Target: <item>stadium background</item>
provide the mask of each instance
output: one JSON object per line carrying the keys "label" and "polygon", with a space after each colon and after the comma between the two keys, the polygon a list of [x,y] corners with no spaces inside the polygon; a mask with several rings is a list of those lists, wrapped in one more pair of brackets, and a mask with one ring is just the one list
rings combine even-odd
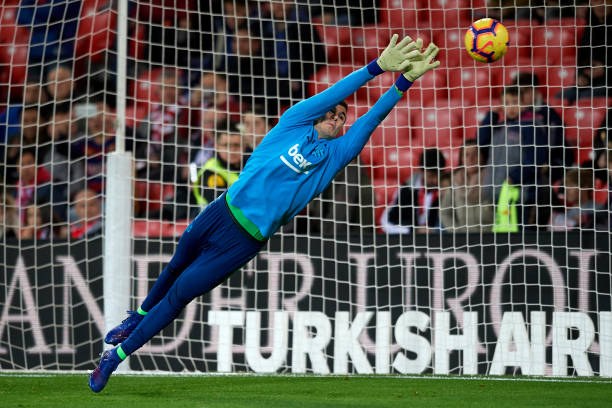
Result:
{"label": "stadium background", "polygon": [[[419,365],[397,361],[398,347],[394,342],[388,363],[378,362],[379,349],[363,337],[378,338],[379,319],[396,323],[406,310],[419,311],[431,321],[415,330],[416,320],[403,323],[433,346],[435,312],[449,313],[449,337],[458,343],[434,354],[450,353],[450,367],[440,373],[469,373],[464,356],[476,353],[476,372],[489,374],[497,345],[502,316],[493,316],[492,289],[500,286],[502,312],[520,312],[527,323],[535,310],[545,312],[545,375],[612,375],[612,332],[610,294],[607,56],[608,9],[599,2],[492,2],[469,0],[397,0],[329,2],[191,1],[141,1],[128,3],[125,69],[125,116],[118,100],[118,2],[102,0],[64,1],[5,1],[0,12],[0,129],[2,140],[2,204],[0,362],[3,369],[91,369],[101,349],[102,312],[107,296],[103,274],[109,237],[106,157],[117,148],[116,134],[124,134],[125,149],[135,157],[130,178],[129,236],[131,293],[130,306],[134,307],[170,255],[176,239],[199,208],[191,196],[191,162],[197,169],[222,150],[214,142],[215,126],[227,117],[243,124],[250,108],[272,125],[288,106],[323,89],[377,57],[395,31],[437,43],[443,66],[418,81],[372,137],[360,156],[328,190],[273,240],[260,260],[200,301],[129,365],[132,370],[215,371],[231,349],[229,371],[256,370],[245,358],[246,316],[228,312],[260,311],[265,352],[272,352],[273,311],[313,313],[303,325],[325,331],[332,320],[335,331],[315,354],[305,328],[302,344],[293,340],[273,371],[304,371],[363,372],[433,372],[443,365],[409,340],[402,346]],[[392,235],[385,230],[386,209],[394,202],[397,190],[418,171],[420,154],[433,146],[443,153],[447,165],[437,169],[439,179],[462,168],[461,153],[465,141],[475,139],[488,111],[503,111],[502,91],[524,72],[535,73],[542,100],[563,122],[554,125],[547,115],[537,127],[561,129],[562,140],[546,152],[546,163],[538,163],[538,200],[532,203],[533,218],[525,219],[516,233],[492,234],[493,220],[478,224],[468,233],[451,225],[420,225],[416,234]],[[503,60],[493,65],[476,64],[463,49],[463,34],[473,20],[486,16],[499,18],[509,30],[511,45]],[[551,228],[552,211],[568,215],[564,186],[566,171],[579,167],[592,172],[579,174],[598,211],[589,223]],[[349,323],[366,310],[390,312],[365,323],[360,337],[365,353],[354,350],[350,339],[338,346],[338,312],[349,312]],[[392,74],[380,76],[349,100],[349,125],[394,82]],[[464,312],[476,313],[477,345],[462,335]],[[246,127],[240,147],[245,158],[256,137]],[[222,325],[233,347],[216,347]],[[221,181],[205,179],[213,194],[223,190]],[[526,374],[516,361],[502,372]],[[568,347],[558,357],[552,338]],[[345,368],[335,360],[343,353],[351,357]],[[510,257],[514,260],[503,275],[499,267]],[[299,343],[304,363],[292,355]],[[223,326],[220,321],[235,318],[234,326]],[[209,311],[228,311],[213,319]],[[395,342],[401,338],[396,325]]]}

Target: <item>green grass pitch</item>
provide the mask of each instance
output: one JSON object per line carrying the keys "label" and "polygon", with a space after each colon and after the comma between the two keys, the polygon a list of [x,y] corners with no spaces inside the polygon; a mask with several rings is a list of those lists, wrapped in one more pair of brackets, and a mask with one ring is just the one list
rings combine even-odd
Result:
{"label": "green grass pitch", "polygon": [[606,407],[612,406],[612,382],[606,379],[542,381],[527,379],[491,379],[480,377],[464,378],[369,376],[261,376],[257,375],[199,376],[115,375],[100,394],[91,393],[87,385],[87,374],[75,375],[22,375],[0,372],[0,408],[55,407],[61,408],[82,407],[87,408],[106,407],[129,408],[172,408],[176,407],[219,408],[259,407],[268,408],[309,407],[350,408],[411,407]]}

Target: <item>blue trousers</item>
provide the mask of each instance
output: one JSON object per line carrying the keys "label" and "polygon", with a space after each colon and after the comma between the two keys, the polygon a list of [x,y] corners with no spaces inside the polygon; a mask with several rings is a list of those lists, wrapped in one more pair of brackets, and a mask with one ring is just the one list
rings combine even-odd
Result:
{"label": "blue trousers", "polygon": [[223,194],[204,209],[190,224],[180,238],[176,251],[140,307],[148,313],[137,327],[121,345],[122,350],[128,355],[134,352],[175,319],[186,305],[196,297],[207,293],[227,278],[233,271],[237,270],[254,257],[266,243],[252,237],[236,223],[228,208]]}

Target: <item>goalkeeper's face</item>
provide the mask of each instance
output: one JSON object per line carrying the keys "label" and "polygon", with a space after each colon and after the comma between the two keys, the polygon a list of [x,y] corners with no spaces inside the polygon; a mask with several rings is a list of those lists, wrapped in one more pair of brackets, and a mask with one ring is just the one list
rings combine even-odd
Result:
{"label": "goalkeeper's face", "polygon": [[346,121],[347,109],[341,105],[337,105],[336,107],[325,114],[325,115],[318,119],[314,127],[318,133],[318,138],[329,139],[334,139],[339,133]]}

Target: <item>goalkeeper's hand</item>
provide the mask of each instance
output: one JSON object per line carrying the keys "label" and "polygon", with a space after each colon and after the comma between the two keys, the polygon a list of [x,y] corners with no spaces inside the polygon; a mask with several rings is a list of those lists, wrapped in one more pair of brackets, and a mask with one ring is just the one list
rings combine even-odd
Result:
{"label": "goalkeeper's hand", "polygon": [[381,54],[377,60],[377,63],[383,71],[391,71],[395,72],[404,71],[410,64],[412,58],[418,58],[420,54],[419,51],[422,45],[422,40],[418,39],[415,43],[408,35],[401,42],[397,43],[398,35],[394,34],[391,39],[389,44]]}
{"label": "goalkeeper's hand", "polygon": [[418,52],[418,56],[413,56],[408,65],[403,71],[403,75],[408,81],[413,82],[430,70],[440,66],[440,61],[432,62],[439,52],[439,48],[434,43],[430,43],[426,50],[422,53]]}

